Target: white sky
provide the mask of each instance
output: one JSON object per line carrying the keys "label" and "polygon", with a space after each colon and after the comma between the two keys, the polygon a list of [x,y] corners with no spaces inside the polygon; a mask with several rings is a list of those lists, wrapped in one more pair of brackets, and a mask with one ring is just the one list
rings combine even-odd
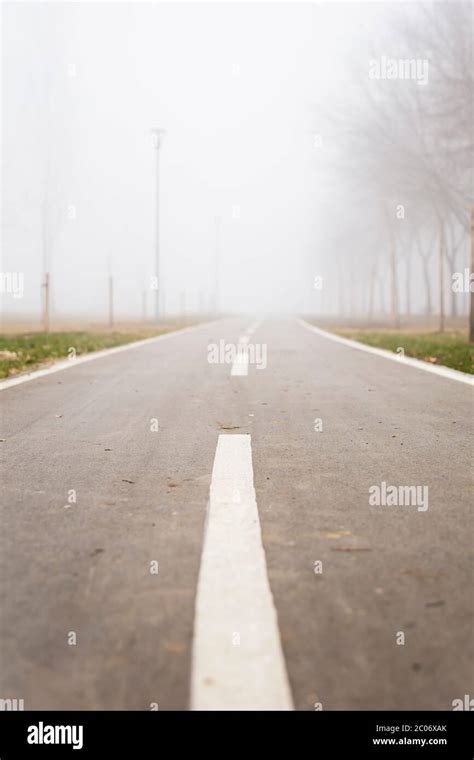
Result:
{"label": "white sky", "polygon": [[[168,130],[161,152],[161,247],[166,310],[177,309],[184,292],[189,309],[212,298],[214,216],[221,215],[221,305],[228,310],[302,311],[315,273],[315,226],[324,204],[325,190],[315,162],[314,134],[318,132],[317,107],[351,88],[350,59],[368,60],[368,44],[386,24],[388,4],[329,3],[42,3],[8,3],[3,6],[2,86],[3,170],[3,270],[25,272],[25,299],[6,303],[6,313],[39,313],[42,258],[41,204],[46,184],[49,188],[53,236],[50,254],[54,315],[105,315],[108,260],[116,281],[117,309],[124,315],[140,314],[143,290],[148,288],[154,253],[154,154],[148,130],[155,125]],[[44,169],[49,154],[50,180],[45,184]],[[68,206],[74,205],[77,218],[68,220]],[[232,218],[234,206],[240,208],[240,219]]]}

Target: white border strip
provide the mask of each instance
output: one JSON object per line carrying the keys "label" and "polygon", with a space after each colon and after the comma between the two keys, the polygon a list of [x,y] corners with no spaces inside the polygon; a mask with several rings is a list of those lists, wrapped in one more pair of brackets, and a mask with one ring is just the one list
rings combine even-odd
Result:
{"label": "white border strip", "polygon": [[177,330],[173,330],[156,336],[110,348],[81,355],[73,359],[67,359],[56,363],[49,367],[0,381],[0,391],[53,373],[72,368],[86,362],[105,357],[131,349],[136,348],[189,332],[191,332],[202,327],[211,325],[216,323],[215,319],[214,321],[202,323]]}
{"label": "white border strip", "polygon": [[210,497],[196,599],[191,682],[191,710],[293,710],[293,704],[281,645],[276,612],[268,579],[254,486],[250,435],[236,434],[221,434],[218,439],[210,490]]}
{"label": "white border strip", "polygon": [[374,347],[325,331],[309,323],[302,319],[298,318],[297,321],[300,325],[313,332],[321,336],[353,348],[377,355],[396,362],[402,365],[406,365],[432,373],[449,379],[458,381],[473,386],[474,384],[474,376],[457,370],[442,366],[435,366],[429,363],[410,357],[403,356],[387,350]]}

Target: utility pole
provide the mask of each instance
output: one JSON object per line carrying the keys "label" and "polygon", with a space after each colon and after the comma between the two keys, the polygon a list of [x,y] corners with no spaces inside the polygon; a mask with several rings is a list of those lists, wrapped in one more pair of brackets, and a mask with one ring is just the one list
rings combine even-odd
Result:
{"label": "utility pole", "polygon": [[142,314],[143,322],[146,323],[147,321],[147,293],[145,289],[142,293]]}
{"label": "utility pole", "polygon": [[165,129],[151,129],[156,156],[156,184],[155,207],[155,275],[156,279],[155,302],[155,321],[158,322],[161,316],[160,303],[161,277],[160,276],[160,233],[159,196],[160,184],[159,179],[160,163],[159,159],[160,155],[160,149],[162,145],[165,133]]}

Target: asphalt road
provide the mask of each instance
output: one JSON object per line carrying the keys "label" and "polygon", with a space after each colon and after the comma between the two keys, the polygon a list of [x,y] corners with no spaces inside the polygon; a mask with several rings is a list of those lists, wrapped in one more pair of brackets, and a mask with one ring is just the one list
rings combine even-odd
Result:
{"label": "asphalt road", "polygon": [[[0,560],[0,698],[23,698],[27,709],[147,709],[156,702],[160,710],[189,708],[196,596],[212,470],[219,436],[250,434],[255,490],[267,569],[294,708],[312,711],[316,702],[326,709],[450,709],[454,699],[473,693],[472,468],[472,390],[469,386],[347,347],[310,332],[292,319],[264,320],[248,340],[268,346],[267,369],[249,367],[248,375],[232,376],[230,364],[208,364],[208,345],[223,338],[235,343],[253,320],[226,320],[3,390],[0,394],[2,413],[2,522]],[[381,483],[429,487],[429,507],[369,505],[369,488]],[[158,561],[158,574],[149,572],[152,561]],[[77,503],[69,502],[73,488]]]}

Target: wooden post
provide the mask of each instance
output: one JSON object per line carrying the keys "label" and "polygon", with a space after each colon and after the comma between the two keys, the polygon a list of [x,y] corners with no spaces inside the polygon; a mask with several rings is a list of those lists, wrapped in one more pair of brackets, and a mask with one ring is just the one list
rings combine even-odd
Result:
{"label": "wooden post", "polygon": [[49,273],[45,271],[44,278],[43,287],[44,291],[43,298],[43,331],[48,334],[49,330],[49,277]]}
{"label": "wooden post", "polygon": [[109,326],[111,329],[114,325],[114,304],[113,299],[114,295],[113,288],[113,277],[109,275]]}

